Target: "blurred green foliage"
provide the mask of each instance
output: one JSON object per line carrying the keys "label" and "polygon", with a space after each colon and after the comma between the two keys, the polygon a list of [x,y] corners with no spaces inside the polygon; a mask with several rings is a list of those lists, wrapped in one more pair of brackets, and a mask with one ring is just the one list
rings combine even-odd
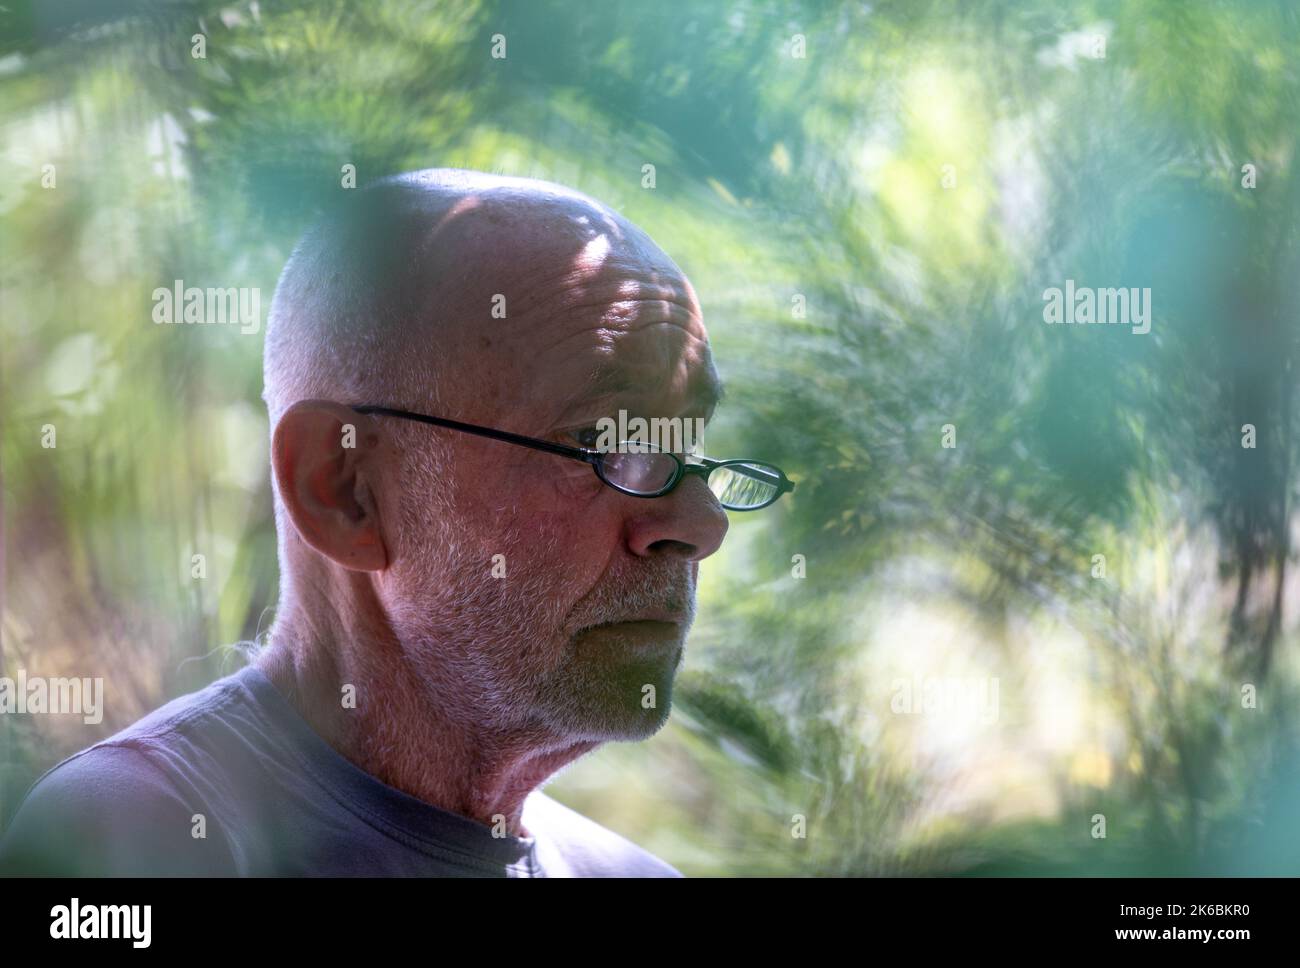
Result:
{"label": "blurred green foliage", "polygon": [[[398,171],[449,165],[553,179],[596,195],[644,227],[684,269],[700,294],[728,395],[709,449],[761,454],[787,467],[800,488],[768,513],[734,521],[726,547],[702,568],[701,606],[671,724],[650,743],[606,748],[562,774],[551,791],[691,873],[1300,873],[1300,773],[1297,769],[1296,397],[1300,102],[1300,13],[1275,0],[1194,3],[913,0],[860,3],[266,2],[19,4],[10,9],[0,57],[6,171],[0,190],[3,301],[4,669],[108,677],[108,715],[98,730],[4,717],[0,824],[44,767],[239,663],[229,644],[265,629],[277,587],[258,336],[230,327],[155,327],[149,294],[158,285],[260,286],[266,303],[296,234],[339,192],[342,165],[355,165],[359,184]],[[1151,287],[1153,328],[1044,326],[1042,292],[1071,278],[1081,285]],[[916,677],[998,680],[994,721],[898,712],[899,683]],[[194,552],[208,554],[208,580],[189,579]],[[1257,428],[1257,447],[1241,447],[1243,424]],[[656,166],[656,188],[642,188],[642,165]]]}

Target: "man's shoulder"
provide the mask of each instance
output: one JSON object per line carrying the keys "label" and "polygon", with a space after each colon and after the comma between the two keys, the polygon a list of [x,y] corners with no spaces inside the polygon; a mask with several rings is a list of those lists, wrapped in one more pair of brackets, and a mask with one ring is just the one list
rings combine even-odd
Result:
{"label": "man's shoulder", "polygon": [[256,701],[252,689],[257,672],[253,666],[245,666],[196,690],[177,697],[163,704],[97,745],[148,744],[158,746],[174,740],[179,733],[194,729],[206,722],[225,718],[235,706]]}
{"label": "man's shoulder", "polygon": [[187,753],[187,728],[221,706],[237,682],[233,675],[195,692],[174,699],[116,733],[58,762],[35,781],[0,839],[0,873],[138,874],[198,871],[220,872],[228,862],[220,839],[196,836],[207,824],[195,818],[204,808],[169,765]]}
{"label": "man's shoulder", "polygon": [[681,872],[640,846],[538,790],[527,798],[523,817],[524,823],[537,842],[538,859],[547,876],[596,877],[682,877]]}
{"label": "man's shoulder", "polygon": [[196,839],[195,811],[172,780],[151,758],[145,748],[126,742],[103,742],[80,752],[51,768],[34,784],[0,840],[0,874],[59,874],[67,876],[98,876],[188,873],[224,873],[230,861],[220,838]]}

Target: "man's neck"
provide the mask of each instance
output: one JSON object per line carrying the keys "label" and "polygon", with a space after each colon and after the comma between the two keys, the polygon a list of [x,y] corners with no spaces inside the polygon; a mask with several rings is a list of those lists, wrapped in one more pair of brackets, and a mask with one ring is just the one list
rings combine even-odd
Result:
{"label": "man's neck", "polygon": [[411,666],[399,645],[377,629],[325,640],[284,633],[293,623],[278,619],[269,646],[252,661],[329,745],[359,768],[383,782],[432,805],[478,821],[514,836],[531,836],[522,823],[523,804],[529,794],[566,765],[600,744],[593,742],[550,742],[534,734],[496,732],[475,721],[474,704],[465,702],[466,684],[449,681],[432,682]]}

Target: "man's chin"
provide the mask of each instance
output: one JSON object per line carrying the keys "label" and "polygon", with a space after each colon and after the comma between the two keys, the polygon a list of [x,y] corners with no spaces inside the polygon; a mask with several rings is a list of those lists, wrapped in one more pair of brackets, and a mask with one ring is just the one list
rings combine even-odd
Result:
{"label": "man's chin", "polygon": [[[593,741],[638,741],[651,737],[663,727],[669,718],[673,683],[684,653],[680,630],[603,626],[577,634],[573,639],[572,664],[564,678],[564,694],[551,698],[561,706],[556,711],[572,733]],[[625,625],[661,625],[665,623],[621,623]]]}
{"label": "man's chin", "polygon": [[600,711],[591,717],[586,729],[586,738],[591,741],[602,742],[638,742],[651,738],[667,723],[670,711],[670,699],[661,698],[662,702],[656,708],[628,710],[610,709]]}

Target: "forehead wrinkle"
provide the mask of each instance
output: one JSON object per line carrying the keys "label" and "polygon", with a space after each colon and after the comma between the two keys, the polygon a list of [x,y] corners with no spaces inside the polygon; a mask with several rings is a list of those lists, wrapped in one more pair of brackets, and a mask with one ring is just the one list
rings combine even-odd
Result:
{"label": "forehead wrinkle", "polygon": [[691,287],[675,268],[662,262],[654,253],[641,254],[614,247],[594,262],[587,260],[592,251],[580,246],[557,268],[553,259],[521,275],[511,286],[519,316],[538,314],[548,317],[585,308],[601,307],[638,299],[642,301],[656,299],[690,310],[693,299]]}
{"label": "forehead wrinkle", "polygon": [[509,292],[515,309],[514,315],[520,319],[539,315],[544,320],[578,309],[602,304],[599,300],[594,302],[578,302],[589,299],[604,283],[599,279],[600,271],[574,262],[557,271],[554,265],[545,265],[523,275],[503,291]]}
{"label": "forehead wrinkle", "polygon": [[656,296],[641,297],[616,299],[606,304],[607,308],[601,317],[602,322],[639,323],[644,316],[645,322],[638,325],[619,327],[624,331],[633,331],[647,325],[662,323],[676,326],[690,332],[690,324],[697,320],[691,308],[680,302]]}
{"label": "forehead wrinkle", "polygon": [[[631,321],[647,313],[651,316],[645,323],[667,322],[689,331],[689,325],[697,320],[697,315],[684,290],[661,288],[634,297],[616,289],[578,284],[564,286],[539,298],[519,313],[520,317],[539,315],[543,323],[565,316],[593,309],[602,310],[599,323]],[[655,312],[655,306],[648,304],[658,304],[663,312]],[[586,329],[609,328],[606,326],[593,326]],[[625,331],[630,327],[619,327]]]}
{"label": "forehead wrinkle", "polygon": [[[674,320],[659,318],[651,318],[637,326],[615,326],[604,320],[569,333],[549,346],[546,353],[561,352],[566,343],[579,339],[591,340],[591,334],[596,334],[596,340],[589,348],[603,360],[616,360],[617,346],[620,339],[654,326],[672,326],[691,342],[678,347],[668,348],[667,352],[675,359],[681,359],[692,348],[691,343],[702,345],[700,359],[703,366],[712,369],[712,359],[708,341],[685,324]],[[612,366],[604,362],[596,362],[596,369],[618,373],[623,371],[617,362]],[[628,376],[629,385],[635,386],[635,382]],[[604,379],[613,380],[617,377],[612,376]]]}

